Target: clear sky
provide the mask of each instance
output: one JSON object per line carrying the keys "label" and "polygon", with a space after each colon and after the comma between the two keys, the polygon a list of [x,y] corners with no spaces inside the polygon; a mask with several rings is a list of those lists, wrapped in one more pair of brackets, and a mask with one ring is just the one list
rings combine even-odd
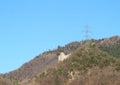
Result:
{"label": "clear sky", "polygon": [[79,41],[84,39],[84,31],[85,25],[89,25],[89,28],[92,33],[91,37],[96,39],[113,36],[116,35],[120,35],[120,0],[0,0],[0,73],[3,73],[11,71],[20,67],[23,63],[27,62],[32,59],[36,56],[43,52],[48,50],[51,49],[57,48],[58,45],[64,46],[66,44],[73,41]]}

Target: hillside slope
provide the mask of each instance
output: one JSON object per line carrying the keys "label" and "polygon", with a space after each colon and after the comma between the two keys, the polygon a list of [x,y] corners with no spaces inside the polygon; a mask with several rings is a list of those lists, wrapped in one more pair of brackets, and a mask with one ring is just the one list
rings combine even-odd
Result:
{"label": "hillside slope", "polygon": [[0,75],[0,85],[12,85],[12,84],[9,79],[4,78],[4,76],[2,75]]}
{"label": "hillside slope", "polygon": [[58,46],[58,48],[54,50],[45,52],[42,54],[38,56],[37,56],[32,60],[22,65],[20,68],[6,74],[5,75],[8,79],[19,80],[19,81],[23,81],[28,82],[25,80],[28,80],[35,76],[37,74],[46,70],[47,68],[54,67],[58,64],[58,57],[61,52],[65,52],[63,53],[68,54],[75,50],[79,47],[81,43],[77,42],[72,42],[74,43],[71,43],[67,45],[64,47]]}
{"label": "hillside slope", "polygon": [[[31,79],[35,78],[36,75],[41,73],[45,71],[50,68],[57,67],[61,63],[58,63],[58,57],[61,52],[64,52],[66,54],[73,53],[74,56],[76,54],[72,52],[74,52],[80,48],[81,48],[85,51],[82,52],[86,52],[84,48],[85,44],[85,41],[80,41],[82,42],[73,42],[66,45],[64,47],[58,46],[58,48],[51,51],[44,52],[44,53],[38,56],[37,56],[32,60],[24,64],[18,69],[13,71],[6,74],[4,74],[4,77],[9,79],[14,82],[18,81],[21,82],[26,83],[30,81]],[[90,42],[93,46],[91,49],[98,50],[99,50],[98,54],[100,55],[104,52],[106,52],[107,55],[119,58],[120,56],[120,37],[118,36],[113,36],[115,37],[108,38],[97,40],[90,40]],[[98,62],[102,64],[101,65],[105,63],[103,62]],[[89,63],[86,60],[85,64]],[[94,65],[96,62],[97,61],[93,61]],[[120,68],[118,67],[117,69],[119,70]],[[92,52],[94,55],[95,56],[94,52]],[[101,54],[100,54],[101,50],[102,52]],[[95,47],[96,47],[98,48],[94,48],[95,45]],[[85,68],[84,64],[83,67]],[[80,54],[82,54],[81,51]],[[99,60],[98,58],[97,62]],[[120,65],[118,64],[117,64],[118,66]],[[116,58],[115,61],[116,63]],[[104,61],[107,62],[109,61]],[[90,51],[89,49],[88,51]],[[76,67],[78,67],[77,65]],[[78,60],[79,62],[79,59]]]}
{"label": "hillside slope", "polygon": [[30,82],[30,85],[120,85],[120,59],[117,59],[111,56],[105,52],[104,52],[98,49],[100,48],[95,47],[91,47],[86,49],[86,48],[81,47],[74,52],[73,53],[70,58],[59,64],[57,68],[53,68],[49,69],[46,71],[40,74],[33,78],[32,82]]}
{"label": "hillside slope", "polygon": [[100,49],[106,52],[115,57],[120,57],[120,37],[118,36],[113,36],[115,37],[107,38],[97,41],[99,42],[99,45]]}

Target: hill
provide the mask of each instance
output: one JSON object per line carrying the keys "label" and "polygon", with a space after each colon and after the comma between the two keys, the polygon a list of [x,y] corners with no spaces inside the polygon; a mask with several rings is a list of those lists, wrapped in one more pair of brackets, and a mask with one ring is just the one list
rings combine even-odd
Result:
{"label": "hill", "polygon": [[69,59],[66,60],[58,65],[57,68],[53,68],[49,69],[46,71],[42,73],[41,73],[33,78],[32,82],[29,82],[33,85],[119,85],[120,83],[120,59],[117,59],[111,56],[105,52],[102,51],[98,48],[93,46],[87,49],[82,47],[78,48],[77,50],[73,52]]}
{"label": "hill", "polygon": [[107,38],[97,41],[99,42],[99,45],[100,49],[106,52],[115,57],[120,57],[120,37],[118,36],[113,36],[115,37]]}
{"label": "hill", "polygon": [[8,79],[4,78],[4,76],[2,75],[0,75],[0,85],[12,85],[11,81]]}
{"label": "hill", "polygon": [[[41,54],[37,56],[32,60],[22,65],[20,68],[8,73],[3,75],[4,77],[8,79],[13,83],[17,84],[19,83],[23,85],[28,85],[26,84],[35,85],[48,85],[47,83],[49,82],[49,84],[50,85],[51,82],[51,85],[73,85],[73,82],[77,82],[76,83],[76,85],[80,85],[77,83],[86,81],[90,82],[90,79],[94,78],[93,79],[93,80],[99,77],[102,83],[107,82],[102,80],[102,76],[105,76],[106,80],[109,80],[111,75],[112,77],[113,75],[113,81],[118,82],[113,85],[118,85],[117,83],[119,83],[118,80],[120,79],[119,76],[120,65],[119,61],[120,49],[120,37],[118,36],[114,36],[114,37],[97,40],[92,40],[94,39],[89,40],[90,45],[87,49],[85,48],[86,44],[86,41],[77,42],[73,42],[64,46],[65,47],[58,46],[58,48],[51,51],[48,51]],[[59,56],[61,52],[63,52],[66,54],[71,54],[70,58],[63,62],[62,63],[58,62],[58,56]],[[55,84],[55,81],[58,82],[60,82],[60,84]],[[74,81],[74,76],[77,76]],[[64,79],[66,81],[61,81]],[[54,79],[58,79],[58,80],[54,80]],[[81,85],[85,85],[83,84],[85,83],[81,84]],[[99,84],[95,84],[93,85],[97,85]],[[85,76],[85,79],[81,79],[84,78]],[[99,80],[94,80],[97,81]],[[52,81],[51,79],[52,77]]]}
{"label": "hill", "polygon": [[72,43],[71,43],[67,45],[64,47],[58,46],[58,48],[54,50],[50,51],[47,51],[43,53],[38,56],[37,56],[32,60],[22,65],[20,68],[13,71],[5,74],[4,76],[5,76],[9,79],[17,80],[25,82],[33,77],[37,74],[46,70],[47,68],[54,67],[58,64],[58,57],[61,52],[65,52],[63,53],[68,54],[77,49],[80,45],[80,43],[78,42],[74,42]]}

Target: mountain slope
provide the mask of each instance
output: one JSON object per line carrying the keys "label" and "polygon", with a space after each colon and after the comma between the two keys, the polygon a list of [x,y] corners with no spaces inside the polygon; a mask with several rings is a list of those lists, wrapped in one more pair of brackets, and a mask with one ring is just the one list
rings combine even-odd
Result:
{"label": "mountain slope", "polygon": [[64,47],[58,46],[58,48],[52,51],[49,51],[45,52],[42,54],[36,57],[32,60],[24,64],[18,69],[13,71],[6,74],[5,75],[8,79],[19,80],[19,81],[23,81],[28,82],[25,80],[29,80],[30,79],[40,72],[42,72],[46,70],[47,68],[54,67],[58,64],[58,57],[61,52],[65,52],[63,53],[68,54],[70,53],[79,47],[81,43],[77,42],[72,42],[74,43],[71,43],[67,45]]}
{"label": "mountain slope", "polygon": [[12,84],[9,79],[4,78],[4,76],[2,75],[0,75],[0,85],[12,85]]}
{"label": "mountain slope", "polygon": [[[90,54],[84,53],[85,52],[86,52],[86,48],[85,50],[84,48],[86,44],[85,41],[81,41],[83,42],[73,42],[64,46],[65,47],[58,46],[58,48],[51,51],[44,52],[44,53],[36,57],[32,60],[24,64],[18,69],[6,74],[4,74],[4,76],[14,82],[18,81],[21,82],[26,83],[30,81],[32,79],[36,77],[36,75],[41,73],[45,71],[50,68],[54,68],[59,66],[58,65],[61,63],[58,63],[58,57],[61,52],[64,52],[66,54],[73,53],[72,55],[77,55],[74,53],[73,52],[77,51],[77,52],[79,55],[84,54],[88,55]],[[114,36],[114,37],[102,39],[100,40],[90,40],[90,42],[93,47],[92,47],[90,51],[89,49],[88,51],[87,49],[88,53],[92,50],[94,50],[95,51],[91,52],[93,56],[94,55],[95,56],[96,54],[93,54],[95,53],[100,54],[98,55],[102,55],[105,51],[106,52],[105,54],[110,56],[119,57],[120,53],[120,37],[118,36]],[[98,68],[100,65],[102,68],[102,64],[106,66],[107,65],[111,65],[108,61],[110,61],[108,60],[112,58],[111,57],[106,60],[106,57],[105,60],[104,59],[105,56],[103,54],[103,57],[102,58],[98,57],[98,58],[102,59],[105,61],[103,62],[102,60],[102,62],[98,59],[96,60],[96,57],[93,57],[92,58],[94,59],[90,61],[93,61],[93,64],[94,65],[90,64],[89,63],[89,57],[87,60],[83,58],[84,59],[79,62],[81,62],[85,61],[84,62],[85,65],[84,64],[81,68],[86,70],[87,68],[85,66],[90,65],[90,67],[97,64]],[[118,63],[115,65],[111,67],[117,66],[116,69],[117,70],[119,70],[120,69],[119,66],[120,64]],[[84,51],[83,50],[83,53],[82,53],[77,50],[80,49],[81,47]],[[117,61],[113,59],[112,60],[114,61],[111,61],[112,63]],[[76,67],[80,67],[78,64]],[[79,57],[78,59],[75,59],[79,61]],[[97,60],[97,62],[100,61],[99,63],[96,63]],[[98,51],[98,53],[97,53],[97,49]],[[64,66],[67,67],[69,66]],[[71,65],[70,63],[69,65]],[[64,75],[66,75],[65,73]],[[91,56],[90,58],[91,59]],[[86,61],[88,62],[85,62]]]}
{"label": "mountain slope", "polygon": [[120,57],[120,37],[119,36],[115,36],[113,37],[104,39],[99,41],[99,43],[100,49],[106,52],[115,57]]}
{"label": "mountain slope", "polygon": [[117,68],[120,68],[120,59],[117,59],[111,56],[105,52],[104,52],[98,49],[100,48],[92,47],[91,47],[87,49],[82,47],[73,52],[73,53],[70,58],[66,60],[60,64],[59,64],[57,68],[49,69],[46,71],[42,73],[41,73],[34,78],[31,83],[33,85],[119,85],[120,83],[120,69]]}
{"label": "mountain slope", "polygon": [[26,63],[20,68],[5,75],[7,76],[14,79],[18,80],[22,80],[20,81],[27,79],[29,79],[35,76],[37,73],[42,72],[47,68],[50,66],[54,66],[53,67],[57,64],[57,57],[55,56],[57,56],[55,52],[49,52],[47,53],[43,53],[43,54],[39,56],[27,63]]}

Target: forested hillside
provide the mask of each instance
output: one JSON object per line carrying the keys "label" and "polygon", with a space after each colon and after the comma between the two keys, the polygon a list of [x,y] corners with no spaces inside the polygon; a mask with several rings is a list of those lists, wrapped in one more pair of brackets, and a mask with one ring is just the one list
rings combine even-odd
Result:
{"label": "forested hillside", "polygon": [[[31,81],[32,85],[36,84],[34,85],[119,85],[120,83],[120,59],[117,59],[111,56],[107,53],[100,50],[95,46],[92,47],[88,48],[87,49],[82,47],[79,48],[75,51],[73,53],[70,58],[59,64],[57,68],[53,68],[49,69],[46,71],[41,73],[33,78],[32,83]],[[34,82],[36,83],[33,83]]]}
{"label": "forested hillside", "polygon": [[[120,37],[118,36],[113,36],[115,37],[101,39],[97,40],[92,39],[90,40],[77,42],[73,42],[68,44],[64,46],[58,46],[56,49],[47,51],[37,56],[32,60],[23,64],[20,68],[8,73],[1,75],[0,80],[0,85],[120,85]],[[61,62],[58,61],[58,57],[62,51],[64,53],[67,55],[67,54],[71,54],[69,58],[68,59]]]}

